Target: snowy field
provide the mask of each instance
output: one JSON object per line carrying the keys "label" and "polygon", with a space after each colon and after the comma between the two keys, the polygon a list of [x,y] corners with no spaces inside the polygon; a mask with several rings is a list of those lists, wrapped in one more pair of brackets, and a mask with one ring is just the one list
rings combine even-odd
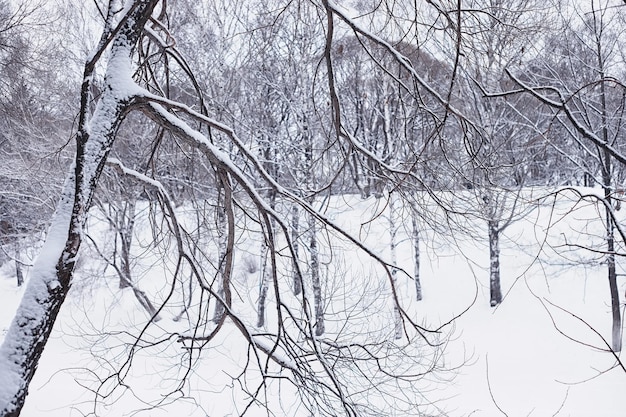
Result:
{"label": "snowy field", "polygon": [[[424,227],[421,243],[421,276],[424,300],[414,303],[413,282],[400,277],[400,288],[412,314],[427,326],[435,327],[465,312],[446,328],[450,335],[440,366],[452,370],[424,380],[425,397],[434,402],[429,408],[451,417],[528,416],[613,417],[626,416],[626,372],[616,365],[615,357],[607,351],[604,339],[610,343],[611,313],[606,267],[598,261],[600,255],[579,248],[573,244],[601,248],[603,234],[597,206],[577,203],[565,196],[556,200],[547,200],[505,231],[501,243],[503,303],[496,308],[489,307],[488,267],[489,262],[486,226],[479,222],[468,222],[461,231],[436,232]],[[117,388],[116,379],[101,380],[123,366],[132,338],[131,330],[141,329],[147,317],[130,290],[120,290],[112,269],[106,269],[93,250],[85,249],[73,289],[64,305],[37,372],[22,415],[32,417],[101,415],[106,416],[238,416],[247,405],[246,394],[233,377],[240,372],[247,346],[227,324],[218,338],[205,348],[189,380],[195,399],[163,395],[175,391],[184,372],[170,342],[148,347],[138,346],[131,369],[122,367],[128,388]],[[337,223],[353,231],[383,257],[388,257],[388,224],[382,201],[351,198],[334,198],[328,213]],[[376,274],[376,268],[362,255],[344,249],[342,242],[333,242],[337,254],[327,268],[326,291],[350,298],[345,282]],[[141,243],[150,237],[139,221],[136,254],[142,254],[136,265],[138,284],[155,299],[167,292],[162,280],[169,272],[158,261],[167,254],[142,253]],[[248,306],[256,300],[257,275],[249,272],[250,259],[256,259],[255,245],[243,240],[235,274],[239,304]],[[0,268],[0,332],[6,332],[23,290],[16,287],[12,263]],[[308,416],[288,386],[275,382],[262,395],[276,416]],[[398,265],[411,272],[413,255],[403,225],[399,227]],[[176,311],[165,311],[157,327],[164,333],[177,331]],[[369,295],[376,304],[376,293],[384,297],[380,281],[373,276]],[[370,318],[371,325],[379,325],[392,317],[382,302],[379,318]],[[251,406],[246,415],[268,415],[261,407]],[[89,229],[98,237],[105,228],[94,221]],[[620,297],[625,295],[626,278],[619,276]],[[624,274],[625,262],[618,257],[618,274]],[[148,404],[161,399],[158,408]],[[99,386],[97,402],[93,390]]]}

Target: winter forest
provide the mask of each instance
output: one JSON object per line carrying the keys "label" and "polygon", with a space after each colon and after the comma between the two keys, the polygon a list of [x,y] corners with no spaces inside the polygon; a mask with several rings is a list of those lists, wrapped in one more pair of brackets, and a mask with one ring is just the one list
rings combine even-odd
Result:
{"label": "winter forest", "polygon": [[626,416],[626,368],[622,358],[626,279],[626,107],[626,5],[620,0],[232,0],[0,0],[0,416],[499,416]]}

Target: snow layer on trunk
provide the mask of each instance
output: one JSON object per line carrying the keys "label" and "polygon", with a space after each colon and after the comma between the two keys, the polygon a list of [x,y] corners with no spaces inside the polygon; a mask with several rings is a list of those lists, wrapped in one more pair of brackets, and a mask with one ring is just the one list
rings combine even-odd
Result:
{"label": "snow layer on trunk", "polygon": [[4,342],[0,348],[0,410],[6,409],[12,402],[16,393],[25,388],[24,371],[20,365],[26,361],[24,357],[27,353],[23,347],[33,345],[35,340],[40,337],[38,330],[46,313],[46,303],[49,299],[50,292],[60,286],[56,272],[57,265],[65,246],[67,240],[74,199],[74,167],[72,166],[68,177],[63,188],[63,193],[50,226],[46,240],[35,263],[26,289],[16,315],[20,319],[13,321],[5,337]]}

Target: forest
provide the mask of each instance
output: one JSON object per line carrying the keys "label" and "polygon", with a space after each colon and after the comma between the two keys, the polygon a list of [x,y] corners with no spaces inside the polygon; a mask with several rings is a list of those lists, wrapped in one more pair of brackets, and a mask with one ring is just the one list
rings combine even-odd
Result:
{"label": "forest", "polygon": [[[455,341],[475,307],[494,316],[523,285],[518,281],[538,279],[558,295],[581,295],[554,277],[592,272],[601,278],[602,301],[593,306],[603,321],[588,320],[582,312],[544,299],[545,322],[569,342],[602,352],[612,365],[600,373],[618,372],[617,396],[626,386],[626,369],[622,361],[626,239],[622,203],[626,198],[626,118],[626,5],[620,0],[350,0],[193,1],[189,0],[0,0],[0,277],[21,295],[0,294],[0,305],[15,305],[10,324],[0,323],[0,417],[21,416],[42,358],[72,316],[91,362],[89,382],[73,378],[91,396],[83,415],[108,415],[121,390],[140,398],[149,372],[159,375],[158,394],[128,406],[123,415],[154,415],[180,401],[198,407],[181,415],[448,416],[445,402],[431,398],[430,386],[452,384],[448,376],[472,361],[470,355],[451,364]],[[236,410],[210,413],[200,398],[208,392],[228,392]],[[443,268],[452,250],[465,264],[430,286],[433,262]],[[556,311],[578,321],[595,338],[593,343],[558,325]],[[224,378],[202,378],[220,359],[219,351],[235,363]],[[455,304],[454,313],[437,316],[432,303]],[[507,415],[489,385],[490,400],[501,415]],[[457,303],[451,294],[462,289],[465,302]]]}

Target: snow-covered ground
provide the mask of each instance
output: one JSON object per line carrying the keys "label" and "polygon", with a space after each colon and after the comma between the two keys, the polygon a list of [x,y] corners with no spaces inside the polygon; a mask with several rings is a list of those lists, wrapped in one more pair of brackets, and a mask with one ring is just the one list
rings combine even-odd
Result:
{"label": "snow-covered ground", "polygon": [[[426,396],[451,417],[472,416],[593,416],[626,416],[626,372],[617,366],[615,357],[607,351],[603,337],[610,343],[610,300],[605,266],[597,262],[597,255],[566,244],[601,245],[602,227],[594,205],[576,204],[564,197],[554,205],[549,201],[509,227],[501,243],[502,282],[505,299],[497,308],[489,308],[487,228],[479,222],[468,222],[466,229],[447,233],[422,230],[421,277],[425,299],[418,303],[412,302],[413,282],[399,278],[410,312],[431,328],[465,311],[449,328],[452,337],[446,347],[442,365],[457,371],[442,374],[441,379],[425,381]],[[173,403],[162,395],[174,391],[185,370],[171,344],[139,348],[126,379],[130,387],[112,390],[117,380],[103,381],[97,405],[92,390],[101,377],[121,368],[134,336],[125,332],[145,322],[146,314],[129,290],[119,290],[111,270],[103,271],[103,265],[92,252],[85,252],[70,298],[66,301],[31,387],[23,416],[84,416],[95,410],[98,415],[126,415],[157,416],[174,415],[215,416],[238,415],[248,403],[233,377],[238,374],[247,347],[235,329],[225,326],[219,338],[205,349],[190,380],[196,398],[183,398]],[[328,214],[339,224],[354,231],[382,256],[388,257],[388,222],[381,201],[352,198],[334,198]],[[375,266],[354,251],[339,251],[333,259],[336,280],[327,282],[327,290],[348,294],[339,283],[375,273]],[[17,288],[11,263],[0,268],[0,332],[5,333],[23,290]],[[145,255],[137,266],[140,286],[152,295],[165,291],[161,277],[169,272],[156,262],[163,254]],[[308,415],[298,404],[287,385],[272,384],[264,395],[276,415]],[[242,303],[253,301],[257,278],[246,270],[253,253],[240,257],[236,277]],[[412,272],[412,252],[404,228],[410,229],[410,221],[399,226],[398,264]],[[176,330],[175,314],[166,312],[157,326],[164,331]],[[154,409],[144,401],[161,399],[165,402]],[[624,295],[626,280],[619,276],[620,296]],[[360,293],[374,297],[377,290],[375,280],[372,290]],[[253,407],[248,415],[263,415],[262,409]],[[336,251],[345,246],[344,242],[332,241]],[[383,309],[381,315],[385,321],[392,315]],[[150,234],[139,231],[139,242]],[[624,272],[618,257],[618,274]]]}

